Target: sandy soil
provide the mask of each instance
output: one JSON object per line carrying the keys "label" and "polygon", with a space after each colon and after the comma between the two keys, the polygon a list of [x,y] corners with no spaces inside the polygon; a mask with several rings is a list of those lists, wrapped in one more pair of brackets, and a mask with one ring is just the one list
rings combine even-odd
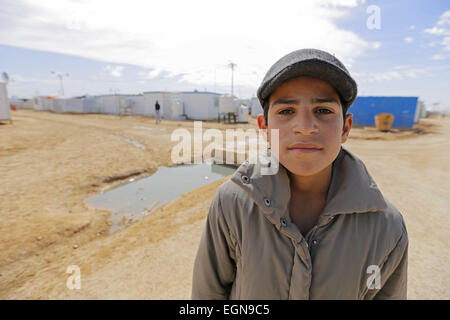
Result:
{"label": "sandy soil", "polygon": [[[109,235],[108,212],[87,207],[82,200],[130,178],[148,175],[156,171],[159,166],[173,165],[170,160],[171,147],[177,142],[170,141],[170,133],[179,126],[193,132],[193,122],[164,121],[156,127],[152,118],[132,116],[122,117],[102,115],[76,115],[20,110],[12,113],[13,124],[0,125],[0,195],[2,202],[0,209],[0,299],[189,299],[193,261],[211,200],[217,188],[226,178],[194,190],[155,210],[141,221],[128,224],[126,228]],[[422,119],[414,130],[381,133],[372,128],[354,128],[345,146],[363,160],[384,194],[404,214],[410,238],[408,296],[412,299],[450,299],[449,257],[450,163],[450,118]],[[69,290],[65,284],[69,275],[66,271],[69,265],[77,265],[81,272],[81,290]],[[234,125],[203,122],[203,128],[233,129]],[[145,150],[124,141],[121,137],[134,140],[145,146]],[[249,124],[238,126],[244,128],[256,128],[256,123],[253,118]],[[149,130],[163,127],[167,130]]]}

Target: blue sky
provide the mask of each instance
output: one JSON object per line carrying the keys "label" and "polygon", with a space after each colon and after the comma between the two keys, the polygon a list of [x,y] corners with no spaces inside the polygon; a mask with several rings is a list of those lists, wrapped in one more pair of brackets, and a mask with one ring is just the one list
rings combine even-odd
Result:
{"label": "blue sky", "polygon": [[286,53],[304,47],[314,47],[331,52],[343,61],[357,81],[360,95],[417,96],[431,109],[450,109],[450,1],[368,1],[346,0],[294,1],[228,1],[224,3],[199,0],[154,2],[144,5],[140,1],[130,0],[126,2],[55,0],[35,2],[28,0],[0,0],[0,72],[7,71],[11,79],[8,86],[9,96],[60,95],[59,80],[50,71],[70,74],[64,80],[65,95],[120,93],[137,93],[154,90],[204,90],[230,93],[231,71],[227,66],[231,60],[237,64],[234,76],[234,93],[244,98],[253,96],[269,66]]}

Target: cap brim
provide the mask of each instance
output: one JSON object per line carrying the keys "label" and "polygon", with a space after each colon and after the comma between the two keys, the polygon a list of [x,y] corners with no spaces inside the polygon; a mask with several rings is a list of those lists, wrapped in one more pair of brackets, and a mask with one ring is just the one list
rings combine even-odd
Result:
{"label": "cap brim", "polygon": [[344,101],[341,102],[345,105],[350,105],[356,99],[357,91],[357,86],[355,81],[345,71],[334,65],[319,59],[311,59],[298,62],[283,69],[264,85],[260,87],[257,93],[259,99],[262,105],[275,90],[278,87],[284,82],[293,78],[304,76],[309,76],[317,78],[330,83],[340,95]]}

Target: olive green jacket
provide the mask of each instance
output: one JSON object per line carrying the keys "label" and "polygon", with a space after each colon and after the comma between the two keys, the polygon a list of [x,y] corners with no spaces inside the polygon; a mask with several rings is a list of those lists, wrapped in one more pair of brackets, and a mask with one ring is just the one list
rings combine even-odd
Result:
{"label": "olive green jacket", "polygon": [[332,175],[326,204],[316,224],[304,237],[292,220],[289,213],[290,185],[286,170],[281,164],[276,175],[260,175],[260,164],[243,163],[233,175],[231,179],[220,186],[211,205],[194,264],[192,291],[192,299],[406,299],[407,278],[408,236],[402,215],[382,194],[368,172],[362,161],[342,147],[332,166]]}

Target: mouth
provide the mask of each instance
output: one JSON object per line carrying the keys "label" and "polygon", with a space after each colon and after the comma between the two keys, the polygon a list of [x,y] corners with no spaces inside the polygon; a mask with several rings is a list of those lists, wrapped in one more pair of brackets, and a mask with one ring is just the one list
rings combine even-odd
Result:
{"label": "mouth", "polygon": [[296,153],[302,153],[300,154],[307,153],[313,153],[318,152],[323,149],[322,147],[316,144],[306,143],[298,143],[296,144],[295,144],[288,146],[288,151],[290,151]]}

